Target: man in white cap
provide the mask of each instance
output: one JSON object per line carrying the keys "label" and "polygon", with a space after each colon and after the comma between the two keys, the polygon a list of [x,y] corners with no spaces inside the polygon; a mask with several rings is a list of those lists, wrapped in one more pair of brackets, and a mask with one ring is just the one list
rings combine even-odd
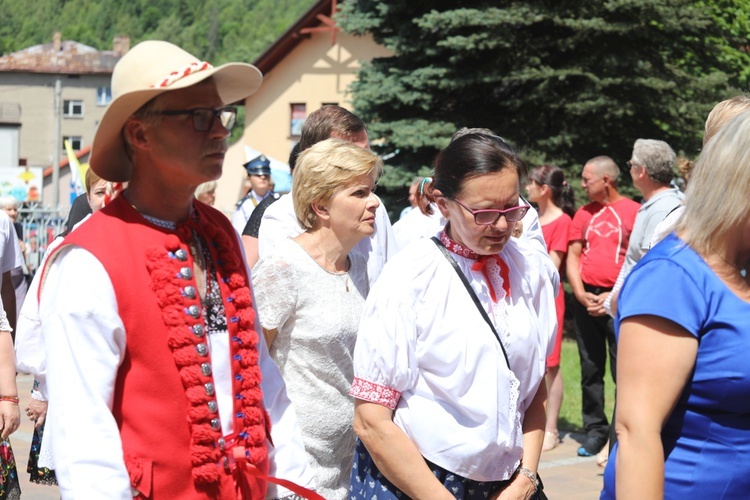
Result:
{"label": "man in white cap", "polygon": [[90,167],[105,180],[130,183],[126,191],[70,234],[45,267],[40,309],[48,370],[49,399],[56,418],[48,423],[62,498],[259,499],[285,495],[266,484],[271,474],[303,484],[311,484],[295,416],[277,368],[270,359],[256,320],[248,276],[237,236],[223,214],[192,199],[196,186],[221,176],[228,135],[236,119],[236,108],[226,106],[256,92],[263,78],[255,66],[235,62],[215,68],[168,42],[149,41],[138,44],[117,63],[112,76],[113,100],[105,112],[94,139]]}
{"label": "man in white cap", "polygon": [[267,197],[273,195],[272,191],[270,161],[265,155],[261,154],[243,165],[247,172],[247,176],[250,186],[248,193],[236,203],[235,211],[232,217],[232,224],[239,234],[243,232],[246,224],[255,208]]}

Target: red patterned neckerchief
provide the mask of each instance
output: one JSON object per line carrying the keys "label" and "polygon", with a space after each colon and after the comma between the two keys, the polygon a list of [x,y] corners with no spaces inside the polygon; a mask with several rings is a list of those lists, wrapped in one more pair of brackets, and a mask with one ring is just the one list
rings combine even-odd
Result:
{"label": "red patterned neckerchief", "polygon": [[510,297],[511,293],[510,291],[509,270],[507,263],[498,255],[480,255],[461,244],[451,239],[443,228],[439,235],[439,238],[443,245],[450,251],[455,254],[475,261],[470,268],[474,271],[481,271],[484,277],[488,287],[492,301],[496,303],[498,300],[490,273],[498,270],[493,267],[499,268],[499,274],[502,279],[502,287],[505,293],[506,297]]}

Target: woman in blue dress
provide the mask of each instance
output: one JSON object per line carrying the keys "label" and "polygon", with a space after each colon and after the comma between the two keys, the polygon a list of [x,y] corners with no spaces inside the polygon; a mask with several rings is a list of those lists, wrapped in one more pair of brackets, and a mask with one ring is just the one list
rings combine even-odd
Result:
{"label": "woman in blue dress", "polygon": [[747,355],[750,340],[750,205],[747,201],[750,182],[750,110],[729,121],[706,145],[694,171],[687,191],[686,208],[674,232],[648,252],[628,277],[622,289],[618,311],[618,388],[616,421],[618,440],[607,467],[601,499],[704,498],[747,498],[750,491],[750,363]]}

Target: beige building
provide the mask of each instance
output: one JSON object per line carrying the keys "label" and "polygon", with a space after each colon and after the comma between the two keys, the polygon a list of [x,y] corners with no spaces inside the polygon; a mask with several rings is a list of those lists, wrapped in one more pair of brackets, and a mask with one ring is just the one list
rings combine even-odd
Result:
{"label": "beige building", "polygon": [[[0,112],[16,113],[15,119],[20,125],[19,164],[31,167],[50,167],[56,160],[66,163],[66,154],[62,144],[64,139],[70,140],[74,150],[80,151],[90,146],[100,120],[111,98],[110,80],[115,63],[130,47],[129,37],[115,37],[113,51],[101,51],[74,41],[62,41],[60,33],[56,33],[51,42],[31,47],[0,57]],[[58,183],[60,207],[69,205],[70,180],[69,175],[62,172]],[[48,206],[53,204],[54,194],[50,176],[45,175],[45,184],[42,202]],[[5,120],[0,113],[0,124]]]}
{"label": "beige building", "polygon": [[335,0],[320,0],[254,62],[264,75],[264,81],[259,91],[245,101],[245,127],[243,137],[229,149],[225,160],[223,177],[218,182],[216,207],[229,215],[233,212],[235,202],[241,197],[246,173],[242,165],[251,158],[246,158],[246,146],[285,163],[293,146],[298,140],[302,124],[308,114],[325,104],[336,104],[351,109],[350,83],[354,80],[361,61],[391,54],[384,48],[376,44],[371,37],[355,37],[341,32],[334,26],[330,17],[336,5]]}

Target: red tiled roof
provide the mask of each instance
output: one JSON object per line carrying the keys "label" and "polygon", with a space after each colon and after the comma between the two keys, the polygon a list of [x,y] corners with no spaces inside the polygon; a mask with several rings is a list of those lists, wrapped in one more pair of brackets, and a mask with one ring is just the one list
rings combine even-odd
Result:
{"label": "red tiled roof", "polygon": [[[89,154],[91,150],[91,146],[89,145],[75,152],[76,156],[79,160],[83,157]],[[47,177],[51,175],[53,171],[53,166],[49,166],[44,169],[43,173],[43,177]],[[69,160],[66,154],[64,159],[60,161],[59,167],[62,168],[69,164]]]}
{"label": "red tiled roof", "polygon": [[92,47],[73,41],[61,41],[59,50],[55,50],[53,42],[37,45],[0,57],[0,72],[22,72],[66,74],[111,74],[116,63],[121,56],[117,51],[99,51]]}

